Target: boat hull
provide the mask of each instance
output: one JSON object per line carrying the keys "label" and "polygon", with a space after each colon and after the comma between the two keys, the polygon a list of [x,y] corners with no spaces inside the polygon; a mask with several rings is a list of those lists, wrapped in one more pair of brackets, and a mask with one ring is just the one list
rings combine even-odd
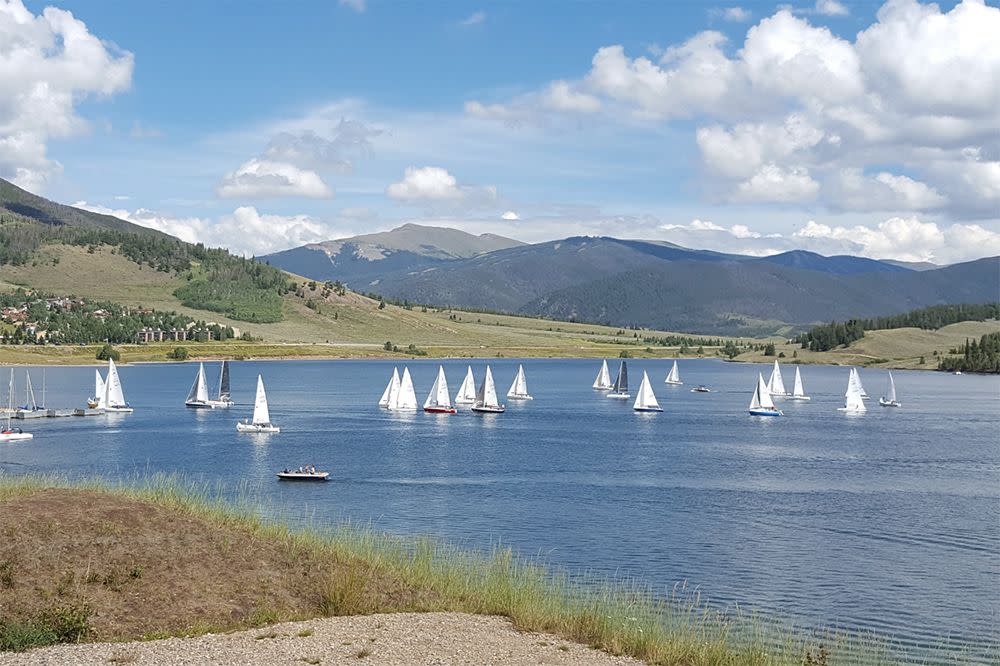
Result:
{"label": "boat hull", "polygon": [[87,407],[91,409],[96,409],[99,405],[99,401],[98,401],[94,399],[88,399],[87,403]]}
{"label": "boat hull", "polygon": [[197,409],[211,409],[215,406],[208,402],[194,401],[186,401],[184,405],[188,408]]}
{"label": "boat hull", "polygon": [[606,398],[625,400],[631,399],[631,395],[628,393],[618,393],[612,392],[607,394]]}
{"label": "boat hull", "polygon": [[470,405],[474,404],[475,400],[456,399],[453,404],[460,405]]}
{"label": "boat hull", "polygon": [[861,409],[856,409],[844,407],[841,407],[836,410],[848,414],[863,414],[867,413],[867,410]]}
{"label": "boat hull", "polygon": [[0,442],[24,441],[33,439],[33,435],[31,433],[15,432],[0,432]]}
{"label": "boat hull", "polygon": [[682,386],[683,385],[683,381],[676,381],[666,380],[664,383],[668,385],[678,386]]}
{"label": "boat hull", "polygon": [[900,402],[896,401],[885,400],[884,398],[880,398],[879,405],[885,407],[900,407],[902,406]]}
{"label": "boat hull", "polygon": [[510,400],[522,400],[524,401],[533,400],[532,396],[525,394],[508,394],[507,397]]}
{"label": "boat hull", "polygon": [[481,406],[473,406],[472,409],[473,412],[482,413],[502,413],[506,411],[504,406],[493,407]]}
{"label": "boat hull", "polygon": [[268,424],[256,424],[240,422],[236,426],[237,432],[244,433],[276,433],[280,432],[280,428],[276,426]]}
{"label": "boat hull", "polygon": [[812,400],[810,396],[796,396],[792,395],[794,396],[788,396],[788,399],[794,401],[808,401]]}
{"label": "boat hull", "polygon": [[711,391],[710,389],[698,388],[695,388],[691,389],[692,394],[693,393],[710,393]]}
{"label": "boat hull", "polygon": [[443,414],[454,414],[458,412],[455,408],[435,407],[424,407],[423,411],[428,413]]}
{"label": "boat hull", "polygon": [[633,407],[634,411],[639,412],[651,413],[662,412],[662,408],[640,407]]}
{"label": "boat hull", "polygon": [[277,473],[276,475],[280,480],[287,481],[314,482],[324,482],[329,480],[329,472],[319,472],[317,473]]}
{"label": "boat hull", "polygon": [[134,410],[134,408],[127,406],[107,406],[103,408],[103,411],[110,413],[132,413]]}
{"label": "boat hull", "polygon": [[753,416],[778,417],[783,415],[780,410],[754,409],[752,409],[747,412]]}

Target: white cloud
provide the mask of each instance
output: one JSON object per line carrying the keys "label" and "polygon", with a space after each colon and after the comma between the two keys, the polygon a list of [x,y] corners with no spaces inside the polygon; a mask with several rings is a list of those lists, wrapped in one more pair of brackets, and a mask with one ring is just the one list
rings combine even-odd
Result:
{"label": "white cloud", "polygon": [[283,131],[272,137],[263,155],[263,159],[289,163],[302,168],[336,171],[340,173],[352,173],[355,160],[372,157],[374,153],[373,139],[383,134],[383,130],[357,120],[342,119],[331,129],[329,139],[310,129],[295,132]]}
{"label": "white cloud", "polygon": [[328,239],[337,234],[336,229],[308,215],[287,216],[262,214],[255,207],[243,206],[216,219],[201,217],[176,217],[141,208],[134,211],[110,208],[97,204],[89,204],[85,201],[78,201],[73,206],[116,217],[146,227],[158,230],[190,243],[202,243],[211,247],[225,247],[234,253],[246,256],[257,256]]}
{"label": "white cloud", "polygon": [[501,215],[501,219],[508,221],[516,221],[520,220],[520,216],[514,211],[508,210]]}
{"label": "white cloud", "polygon": [[367,7],[367,0],[338,0],[339,6],[349,8],[359,13],[361,13],[365,11]]}
{"label": "white cloud", "polygon": [[386,193],[390,198],[403,203],[424,205],[434,208],[444,208],[467,209],[495,204],[497,197],[496,187],[491,186],[478,187],[458,184],[457,179],[444,168],[432,166],[423,167],[407,167],[402,180],[387,187]]}
{"label": "white cloud", "polygon": [[817,0],[814,10],[819,14],[827,16],[846,16],[850,13],[847,7],[837,0]]}
{"label": "white cloud", "polygon": [[467,27],[483,24],[486,19],[486,13],[483,11],[476,11],[460,22],[460,25]]}
{"label": "white cloud", "polygon": [[10,178],[17,184],[38,192],[49,179],[60,172],[61,166],[46,156],[46,145],[49,138],[69,136],[84,131],[88,124],[76,114],[76,105],[87,97],[106,97],[130,88],[133,68],[133,55],[101,40],[69,12],[52,7],[45,8],[39,16],[25,8],[21,0],[0,2],[0,176]]}
{"label": "white cloud", "polygon": [[814,199],[820,188],[819,183],[812,179],[807,169],[802,167],[782,167],[772,163],[764,164],[750,179],[740,182],[731,198],[735,201],[748,202],[793,202],[808,201]]}
{"label": "white cloud", "polygon": [[712,17],[720,18],[726,21],[737,23],[749,21],[752,17],[752,13],[748,10],[739,6],[734,6],[725,8],[712,8],[709,12]]}
{"label": "white cloud", "polygon": [[301,169],[291,164],[253,158],[240,166],[237,170],[226,175],[216,189],[216,193],[222,198],[266,198],[289,197],[328,198],[333,197],[333,192],[314,171]]}
{"label": "white cloud", "polygon": [[859,168],[845,168],[836,173],[827,185],[827,196],[832,205],[841,210],[875,211],[903,210],[907,211],[940,208],[948,201],[938,191],[924,183],[905,176],[882,172],[872,176],[865,175]]}
{"label": "white cloud", "polygon": [[556,81],[550,85],[543,95],[543,107],[560,111],[589,113],[601,110],[601,103],[599,99],[591,95],[573,90],[567,81]]}

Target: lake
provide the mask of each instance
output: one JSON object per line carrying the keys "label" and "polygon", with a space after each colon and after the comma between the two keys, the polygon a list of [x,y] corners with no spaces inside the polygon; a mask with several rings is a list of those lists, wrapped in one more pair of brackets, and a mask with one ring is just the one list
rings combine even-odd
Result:
{"label": "lake", "polygon": [[[119,373],[135,414],[25,421],[19,424],[35,435],[34,441],[0,445],[0,470],[9,473],[122,476],[176,472],[203,480],[256,483],[265,504],[293,520],[369,522],[396,534],[430,534],[475,549],[499,543],[573,571],[637,576],[665,592],[683,580],[720,606],[738,603],[808,626],[862,628],[892,635],[905,644],[997,644],[1000,633],[1000,377],[895,371],[901,410],[878,407],[886,372],[862,370],[870,411],[860,416],[840,414],[849,371],[840,367],[800,366],[811,403],[779,402],[785,418],[754,418],[745,413],[759,371],[768,377],[769,367],[708,360],[680,360],[683,388],[662,383],[672,361],[629,360],[633,394],[647,369],[664,413],[642,415],[590,388],[600,366],[598,360],[523,360],[534,401],[509,403],[505,415],[390,413],[375,407],[395,363],[386,361],[285,361],[232,363],[233,396],[239,404],[227,410],[188,410],[183,404],[198,364],[124,366]],[[45,377],[48,407],[80,407],[93,390],[94,368],[47,368]],[[264,374],[273,420],[283,432],[269,436],[236,434],[235,421],[250,415],[257,372]],[[333,483],[279,484],[275,471],[308,462],[332,471]],[[437,373],[438,361],[407,361],[421,403]],[[517,369],[516,359],[490,359],[500,392],[505,392]],[[453,396],[470,361],[446,361],[444,365]],[[206,365],[214,392],[219,364]],[[39,394],[43,372],[35,367],[31,377]],[[784,382],[790,389],[795,368],[784,366]],[[479,382],[486,361],[471,361]],[[691,393],[689,388],[704,383],[713,393]],[[15,371],[22,400],[25,369]]]}

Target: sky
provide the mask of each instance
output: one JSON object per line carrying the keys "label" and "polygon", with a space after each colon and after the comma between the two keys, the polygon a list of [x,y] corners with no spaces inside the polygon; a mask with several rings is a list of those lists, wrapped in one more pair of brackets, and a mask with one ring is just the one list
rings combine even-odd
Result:
{"label": "sky", "polygon": [[794,249],[944,264],[1000,254],[1000,9],[995,1],[950,2],[821,0],[794,4],[682,2],[391,2],[380,0],[275,3],[252,0],[199,3],[0,0],[0,176],[57,201],[105,212],[194,241],[253,256],[412,222],[506,235],[529,243],[586,234],[664,240],[690,247],[763,255]]}

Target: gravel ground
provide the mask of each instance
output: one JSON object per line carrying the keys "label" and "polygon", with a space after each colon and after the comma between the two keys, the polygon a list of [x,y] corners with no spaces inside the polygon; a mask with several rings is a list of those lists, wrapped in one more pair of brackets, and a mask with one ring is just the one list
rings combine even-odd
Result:
{"label": "gravel ground", "polygon": [[215,665],[243,665],[364,664],[372,666],[449,665],[493,665],[638,666],[642,663],[631,658],[615,657],[551,635],[517,632],[506,618],[454,613],[402,613],[329,618],[283,624],[242,632],[141,642],[65,645],[43,648],[20,654],[0,653],[0,666],[61,666],[123,664],[144,664],[160,666]]}

